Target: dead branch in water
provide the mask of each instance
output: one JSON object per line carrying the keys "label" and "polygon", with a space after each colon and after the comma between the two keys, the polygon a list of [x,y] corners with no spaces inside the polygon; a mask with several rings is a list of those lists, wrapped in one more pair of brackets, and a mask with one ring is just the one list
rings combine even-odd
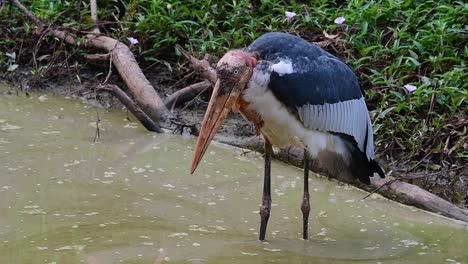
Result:
{"label": "dead branch in water", "polygon": [[[383,179],[377,176],[371,177],[371,186],[362,184],[358,182],[352,184],[357,187],[369,191],[375,191],[384,196],[400,202],[406,204],[414,206],[447,216],[454,219],[461,220],[468,223],[468,210],[459,207],[417,186],[400,180],[391,176],[387,176]],[[284,162],[300,167],[303,159],[303,151],[295,147],[283,148],[273,156],[278,159]],[[254,150],[258,152],[263,152],[263,144],[258,137],[253,137],[249,138],[241,139],[222,138],[220,142],[240,147]],[[326,174],[319,166],[312,161],[311,170],[321,174]]]}
{"label": "dead branch in water", "polygon": [[160,126],[156,123],[147,115],[140,108],[130,97],[116,85],[106,84],[97,87],[97,92],[107,92],[118,98],[121,103],[134,115],[147,130],[154,132],[163,133],[163,131]]}
{"label": "dead branch in water", "polygon": [[76,35],[63,30],[51,29],[47,29],[45,24],[17,0],[9,0],[12,4],[23,12],[29,19],[35,23],[38,28],[37,34],[42,34],[44,30],[48,34],[53,36],[71,45],[82,45],[86,47],[106,51],[113,59],[113,64],[128,88],[135,101],[144,113],[154,121],[155,123],[169,119],[172,115],[166,107],[163,101],[140,69],[133,54],[125,44],[112,38],[95,33],[87,33],[82,43]]}

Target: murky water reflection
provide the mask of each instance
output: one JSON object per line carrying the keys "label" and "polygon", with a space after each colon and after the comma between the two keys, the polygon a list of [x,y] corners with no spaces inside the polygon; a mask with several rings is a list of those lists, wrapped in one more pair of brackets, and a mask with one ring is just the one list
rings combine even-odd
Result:
{"label": "murky water reflection", "polygon": [[189,164],[195,139],[147,133],[137,124],[128,121],[124,112],[100,110],[101,124],[101,138],[94,144],[96,114],[94,109],[75,100],[34,95],[29,98],[22,96],[0,96],[0,263],[87,263],[91,264],[112,263],[393,263],[468,263],[468,229],[460,223],[388,201],[376,195],[362,202],[364,192],[317,177],[311,177],[311,238],[308,242],[301,239],[301,216],[299,208],[302,194],[302,170],[276,162],[273,165],[273,204],[266,244],[257,241],[259,223],[258,206],[260,199],[263,167],[262,157],[252,153],[246,154],[221,146],[211,147],[195,175],[189,175]]}

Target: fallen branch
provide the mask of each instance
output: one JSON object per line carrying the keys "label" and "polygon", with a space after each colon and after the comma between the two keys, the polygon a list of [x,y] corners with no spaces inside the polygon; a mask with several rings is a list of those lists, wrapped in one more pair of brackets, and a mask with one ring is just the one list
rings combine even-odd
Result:
{"label": "fallen branch", "polygon": [[109,55],[111,54],[85,54],[84,57],[87,60],[92,63],[102,65],[103,63],[104,62],[108,62],[111,56]]}
{"label": "fallen branch", "polygon": [[[384,196],[405,204],[411,205],[437,213],[454,219],[461,220],[468,223],[468,210],[459,207],[415,185],[407,183],[390,176],[383,179],[377,176],[371,177],[371,186],[355,183],[352,184],[357,187],[371,192],[376,188],[380,188],[377,192]],[[223,143],[253,150],[262,153],[264,152],[263,145],[259,137],[241,138],[231,138],[217,137],[218,141]],[[275,158],[284,162],[297,166],[302,166],[303,156],[303,151],[295,147],[285,148],[274,154]],[[326,174],[319,166],[312,161],[311,170],[321,174]]]}
{"label": "fallen branch", "polygon": [[206,80],[201,82],[190,85],[176,92],[175,92],[168,97],[166,98],[165,103],[166,107],[171,110],[175,107],[183,103],[193,99],[193,98],[209,88],[210,88],[211,84],[209,81]]}
{"label": "fallen branch", "polygon": [[[384,179],[377,177],[373,177],[371,182],[373,187],[383,186],[379,192],[385,194],[390,197],[396,196],[403,203],[425,208],[433,212],[440,213],[443,215],[463,221],[468,222],[468,210],[460,208],[449,202],[415,185],[411,184],[395,179],[392,177],[388,177]],[[387,184],[387,183],[393,180],[394,182]]]}
{"label": "fallen branch", "polygon": [[[147,79],[139,67],[134,56],[128,47],[124,44],[112,38],[98,34],[90,33],[86,34],[83,43],[79,42],[77,36],[66,31],[54,29],[47,30],[47,33],[71,45],[82,45],[89,48],[98,49],[108,52],[113,59],[113,64],[126,84],[135,101],[146,114],[155,122],[157,122],[169,119],[172,115],[166,107],[163,101]],[[18,8],[39,27],[36,33],[40,34],[46,28],[44,23],[26,8],[17,0],[10,0],[11,3]]]}
{"label": "fallen branch", "polygon": [[209,61],[208,61],[206,55],[203,60],[200,60],[194,57],[179,45],[176,45],[177,49],[181,52],[184,57],[189,60],[193,69],[198,72],[201,76],[209,81],[213,84],[215,84],[217,79],[217,75],[215,69],[212,68]]}
{"label": "fallen branch", "polygon": [[97,87],[97,92],[107,92],[118,98],[121,103],[135,116],[146,129],[150,131],[159,133],[163,133],[163,131],[159,125],[153,121],[150,117],[143,112],[140,108],[125,92],[120,89],[117,85],[105,84],[106,85],[101,85]]}

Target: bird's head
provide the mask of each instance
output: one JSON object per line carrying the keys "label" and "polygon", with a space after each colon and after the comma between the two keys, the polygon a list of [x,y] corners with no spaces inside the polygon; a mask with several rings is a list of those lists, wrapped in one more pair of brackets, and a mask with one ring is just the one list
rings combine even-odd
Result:
{"label": "bird's head", "polygon": [[217,64],[217,80],[206,112],[204,118],[194,151],[194,155],[192,161],[191,173],[193,173],[201,160],[216,132],[222,124],[251,78],[255,66],[257,62],[256,58],[248,53],[240,50],[232,50],[225,54]]}

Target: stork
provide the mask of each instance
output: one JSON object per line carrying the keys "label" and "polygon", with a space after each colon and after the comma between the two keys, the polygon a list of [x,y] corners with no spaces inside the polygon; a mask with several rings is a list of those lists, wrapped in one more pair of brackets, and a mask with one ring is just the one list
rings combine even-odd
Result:
{"label": "stork", "polygon": [[217,130],[221,125],[230,111],[239,112],[249,121],[253,123],[257,131],[264,137],[265,159],[263,194],[260,209],[261,221],[259,239],[264,240],[271,207],[271,164],[272,146],[281,147],[293,145],[304,149],[304,190],[301,208],[303,219],[303,238],[308,239],[308,219],[310,210],[308,185],[309,167],[309,158],[314,159],[331,175],[343,181],[349,182],[357,179],[366,184],[370,184],[370,178],[376,171],[382,178],[385,174],[374,159],[373,132],[372,125],[360,85],[356,76],[350,67],[334,56],[320,48],[288,33],[265,33],[244,50],[233,50],[226,53],[217,64],[217,80],[201,128],[195,148],[192,162],[191,173],[195,171]]}

